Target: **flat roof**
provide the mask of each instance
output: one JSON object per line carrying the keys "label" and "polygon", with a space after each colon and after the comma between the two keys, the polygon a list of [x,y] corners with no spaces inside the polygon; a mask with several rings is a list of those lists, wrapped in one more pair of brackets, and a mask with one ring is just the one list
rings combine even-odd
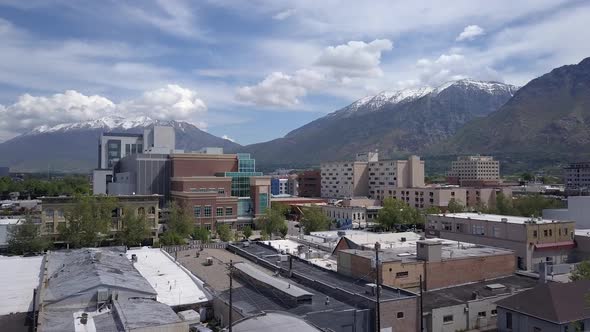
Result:
{"label": "flat roof", "polygon": [[514,275],[486,280],[478,282],[471,283],[424,292],[423,297],[424,312],[430,312],[434,309],[463,304],[472,300],[475,294],[480,298],[486,298],[498,296],[504,294],[508,294],[532,288],[539,284],[538,279],[518,274]]}
{"label": "flat roof", "polygon": [[313,264],[317,265],[321,267],[336,271],[337,269],[337,261],[331,254],[331,252],[318,249],[308,244],[302,243],[293,240],[287,239],[282,240],[262,241],[265,243],[280,251],[284,251],[289,254],[297,256],[303,259],[306,257],[306,253],[298,254],[298,250],[299,246],[303,246],[307,248],[312,251],[312,258],[307,258],[306,260]]}
{"label": "flat roof", "polygon": [[15,256],[12,257],[0,256],[0,295],[0,316],[6,315],[12,313],[19,313],[32,311],[33,289],[38,287],[40,283],[41,275],[42,256],[29,257]]}
{"label": "flat roof", "polygon": [[518,224],[522,224],[529,223],[532,219],[536,224],[559,223],[572,222],[570,221],[557,220],[543,219],[537,218],[531,219],[531,217],[511,216],[503,215],[465,212],[463,213],[456,213],[436,214],[437,216],[444,217],[462,219],[468,219],[484,221],[497,222],[504,222],[501,220],[506,220],[507,223]]}
{"label": "flat roof", "polygon": [[21,220],[25,220],[24,219],[18,218],[11,218],[9,219],[0,219],[0,225],[14,225],[18,224]]}
{"label": "flat roof", "polygon": [[130,260],[135,253],[138,261],[132,264],[157,292],[157,300],[165,304],[172,306],[200,303],[209,301],[212,297],[204,288],[203,281],[189,274],[190,273],[174,262],[169,255],[157,248],[142,247],[142,248],[128,250],[126,254]]}
{"label": "flat roof", "polygon": [[296,316],[282,312],[266,312],[259,315],[245,318],[235,323],[232,327],[233,331],[239,332],[262,331],[301,332],[308,332],[323,331],[307,323],[306,321]]}
{"label": "flat roof", "polygon": [[[449,240],[436,238],[429,238],[427,242],[436,242],[442,245],[441,255],[443,260],[460,259],[474,257],[480,257],[513,254],[513,251],[505,249],[486,246],[476,244]],[[416,250],[416,241],[405,242],[404,246],[399,247],[387,248],[380,250],[380,261],[385,262],[399,261],[406,262],[414,262],[418,261]],[[341,251],[364,257],[373,259],[376,253],[372,250],[347,249]],[[409,247],[406,244],[414,245]]]}
{"label": "flat roof", "polygon": [[234,268],[239,271],[260,282],[272,287],[277,290],[295,298],[311,297],[312,294],[303,289],[292,284],[292,282],[288,282],[285,280],[271,276],[265,273],[251,264],[243,262],[238,263],[234,264]]}

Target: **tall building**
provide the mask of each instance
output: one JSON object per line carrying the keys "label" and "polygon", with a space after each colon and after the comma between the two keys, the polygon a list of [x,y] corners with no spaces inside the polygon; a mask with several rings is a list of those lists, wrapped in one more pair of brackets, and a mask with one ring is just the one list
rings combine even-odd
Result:
{"label": "tall building", "polygon": [[564,168],[565,174],[565,179],[566,190],[571,191],[581,190],[588,191],[590,188],[590,162],[578,162],[569,164],[568,166]]}
{"label": "tall building", "polygon": [[381,160],[369,162],[368,166],[369,178],[369,197],[376,199],[382,199],[386,197],[391,197],[394,190],[398,188],[415,188],[424,186],[424,161],[420,160],[420,157],[412,155],[406,160]]}
{"label": "tall building", "polygon": [[497,184],[500,178],[499,168],[500,168],[499,162],[490,156],[485,156],[476,155],[472,156],[462,156],[457,158],[457,160],[452,162],[451,170],[448,173],[449,181],[456,184],[467,185],[473,185],[484,184],[488,181]]}
{"label": "tall building", "polygon": [[298,188],[299,186],[298,181],[298,177],[295,173],[290,175],[276,175],[271,177],[271,192],[273,196],[281,195],[298,196]]}
{"label": "tall building", "polygon": [[301,197],[321,197],[321,170],[307,170],[298,174],[298,195]]}
{"label": "tall building", "polygon": [[321,164],[321,197],[328,198],[340,198],[364,196],[368,196],[368,166],[369,162],[378,161],[378,152],[368,152],[370,153],[357,154],[356,161],[330,162]]}

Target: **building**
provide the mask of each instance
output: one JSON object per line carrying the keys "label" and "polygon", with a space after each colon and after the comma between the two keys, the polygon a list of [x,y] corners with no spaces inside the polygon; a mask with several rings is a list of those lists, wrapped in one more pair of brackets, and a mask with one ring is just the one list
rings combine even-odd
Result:
{"label": "building", "polygon": [[153,154],[168,154],[175,150],[175,132],[173,127],[163,126],[154,126],[149,129],[144,130],[143,134],[135,133],[102,133],[99,139],[98,150],[98,167],[93,172],[93,194],[108,194],[108,184],[114,181],[114,175],[113,170],[118,162],[127,156],[144,153]]}
{"label": "building", "polygon": [[[411,241],[409,247],[405,244],[399,247],[389,247],[379,250],[379,259],[380,265],[379,276],[383,284],[394,287],[408,289],[419,289],[421,277],[424,289],[429,290],[452,286],[511,275],[515,272],[515,253],[509,250],[440,239],[425,240]],[[374,267],[376,258],[376,250],[347,249],[337,251],[337,272],[347,276],[369,280],[375,280],[376,276]]]}
{"label": "building", "polygon": [[160,204],[162,207],[170,200],[170,180],[172,171],[171,162],[168,154],[155,154],[140,153],[129,155],[121,159],[115,166],[113,171],[114,175],[113,181],[107,184],[107,191],[109,195],[150,195],[157,194],[162,196]]}
{"label": "building", "polygon": [[442,187],[438,186],[431,186],[433,187],[411,188],[401,188],[388,191],[385,195],[402,201],[413,207],[420,209],[426,209],[430,207],[437,207],[444,210],[448,207],[449,202],[453,199],[461,204],[465,204],[467,200],[467,189],[451,186],[446,186]]}
{"label": "building", "polygon": [[298,190],[301,197],[321,197],[321,170],[307,170],[298,174],[298,182],[299,186]]}
{"label": "building", "polygon": [[134,267],[133,262],[126,257],[124,248],[94,248],[51,252],[44,261],[41,271],[42,279],[37,291],[38,301],[36,308],[38,315],[36,330],[41,332],[56,331],[60,332],[89,330],[104,331],[151,331],[174,332],[188,331],[188,325],[167,305],[158,301],[160,295]]}
{"label": "building", "polygon": [[590,307],[588,303],[588,297],[590,293],[590,281],[584,280],[568,283],[546,283],[502,300],[497,303],[497,310],[498,316],[497,327],[499,332],[516,332],[541,331],[546,332],[581,331],[587,331],[590,325]]}
{"label": "building", "polygon": [[560,220],[567,220],[574,221],[576,225],[576,229],[590,229],[590,196],[569,196],[567,199],[567,208],[561,209],[547,209],[543,210],[543,219]]}
{"label": "building", "polygon": [[374,152],[368,152],[370,153],[358,154],[355,161],[331,162],[321,164],[321,197],[326,198],[342,198],[349,197],[368,196],[369,191],[368,186],[369,178],[368,173],[368,166],[369,162],[378,161],[378,153]]}
{"label": "building", "polygon": [[574,244],[574,235],[575,223],[571,221],[561,221],[544,219],[474,213],[457,213],[453,214],[442,214],[428,215],[426,225],[426,236],[435,237],[509,249],[515,251],[518,269],[537,271],[539,263],[559,264],[567,263]]}
{"label": "building", "polygon": [[258,315],[245,318],[236,322],[232,327],[233,331],[239,332],[258,331],[264,332],[283,331],[314,332],[318,332],[323,331],[295,315],[284,312],[267,311]]}
{"label": "building", "polygon": [[566,186],[566,190],[570,192],[575,191],[588,191],[588,187],[590,186],[590,162],[578,162],[576,163],[572,163],[565,167],[564,168],[564,181]]}
{"label": "building", "polygon": [[0,252],[7,249],[10,238],[11,231],[16,227],[18,227],[24,220],[20,218],[4,218],[0,220]]}
{"label": "building", "polygon": [[298,190],[299,186],[298,179],[296,173],[291,175],[276,175],[271,177],[271,194],[274,196],[298,196],[299,192]]}
{"label": "building", "polygon": [[369,162],[368,166],[369,178],[368,182],[369,188],[369,197],[376,199],[383,199],[391,196],[392,191],[401,188],[407,188],[424,187],[424,162],[417,156],[412,155],[406,160],[377,160]]}
{"label": "building", "polygon": [[493,185],[497,185],[500,179],[500,163],[491,156],[485,156],[475,155],[473,156],[461,156],[457,158],[457,160],[452,162],[451,169],[448,173],[448,177],[450,182],[464,186],[477,186],[489,184]]}
{"label": "building", "polygon": [[479,331],[495,330],[498,316],[497,302],[513,295],[534,287],[539,283],[537,279],[525,275],[515,274],[509,276],[479,281],[451,287],[446,287],[441,289],[423,292],[423,325],[426,331],[448,332],[481,330]]}
{"label": "building", "polygon": [[[145,214],[151,231],[151,239],[156,241],[159,231],[159,203],[160,197],[157,195],[129,195],[127,196],[116,196],[117,207],[113,212],[113,217],[110,232],[111,239],[118,232],[123,229],[122,218],[123,211],[128,208],[139,214]],[[68,221],[66,217],[67,211],[75,205],[75,197],[40,197],[42,209],[40,219],[41,225],[41,234],[51,237],[54,241],[59,242],[59,233],[60,225],[68,225]]]}
{"label": "building", "polygon": [[367,208],[360,206],[350,206],[328,205],[321,206],[322,212],[335,223],[339,229],[367,228],[368,226]]}

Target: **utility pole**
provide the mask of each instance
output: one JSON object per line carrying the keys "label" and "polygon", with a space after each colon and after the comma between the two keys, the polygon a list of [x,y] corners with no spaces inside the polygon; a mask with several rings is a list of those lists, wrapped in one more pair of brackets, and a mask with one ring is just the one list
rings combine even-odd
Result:
{"label": "utility pole", "polygon": [[233,309],[232,296],[232,290],[233,274],[232,276],[233,268],[233,262],[234,261],[230,260],[229,273],[229,282],[230,280],[229,287],[229,332],[232,332],[232,313]]}
{"label": "utility pole", "polygon": [[419,316],[420,322],[420,332],[423,332],[423,293],[422,276],[421,274],[419,278],[420,286],[420,318]]}
{"label": "utility pole", "polygon": [[379,273],[379,255],[380,243],[376,241],[375,246],[375,257],[376,279],[376,331],[379,332],[381,331],[380,326],[380,291],[381,285]]}

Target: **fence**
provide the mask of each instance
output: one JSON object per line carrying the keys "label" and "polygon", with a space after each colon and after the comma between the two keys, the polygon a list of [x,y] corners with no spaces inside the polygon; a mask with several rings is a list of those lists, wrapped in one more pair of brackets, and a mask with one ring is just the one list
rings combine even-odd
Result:
{"label": "fence", "polygon": [[198,249],[226,249],[228,245],[226,242],[208,243],[192,242],[194,243],[184,245],[162,246],[162,249],[168,253],[171,254],[182,251]]}

